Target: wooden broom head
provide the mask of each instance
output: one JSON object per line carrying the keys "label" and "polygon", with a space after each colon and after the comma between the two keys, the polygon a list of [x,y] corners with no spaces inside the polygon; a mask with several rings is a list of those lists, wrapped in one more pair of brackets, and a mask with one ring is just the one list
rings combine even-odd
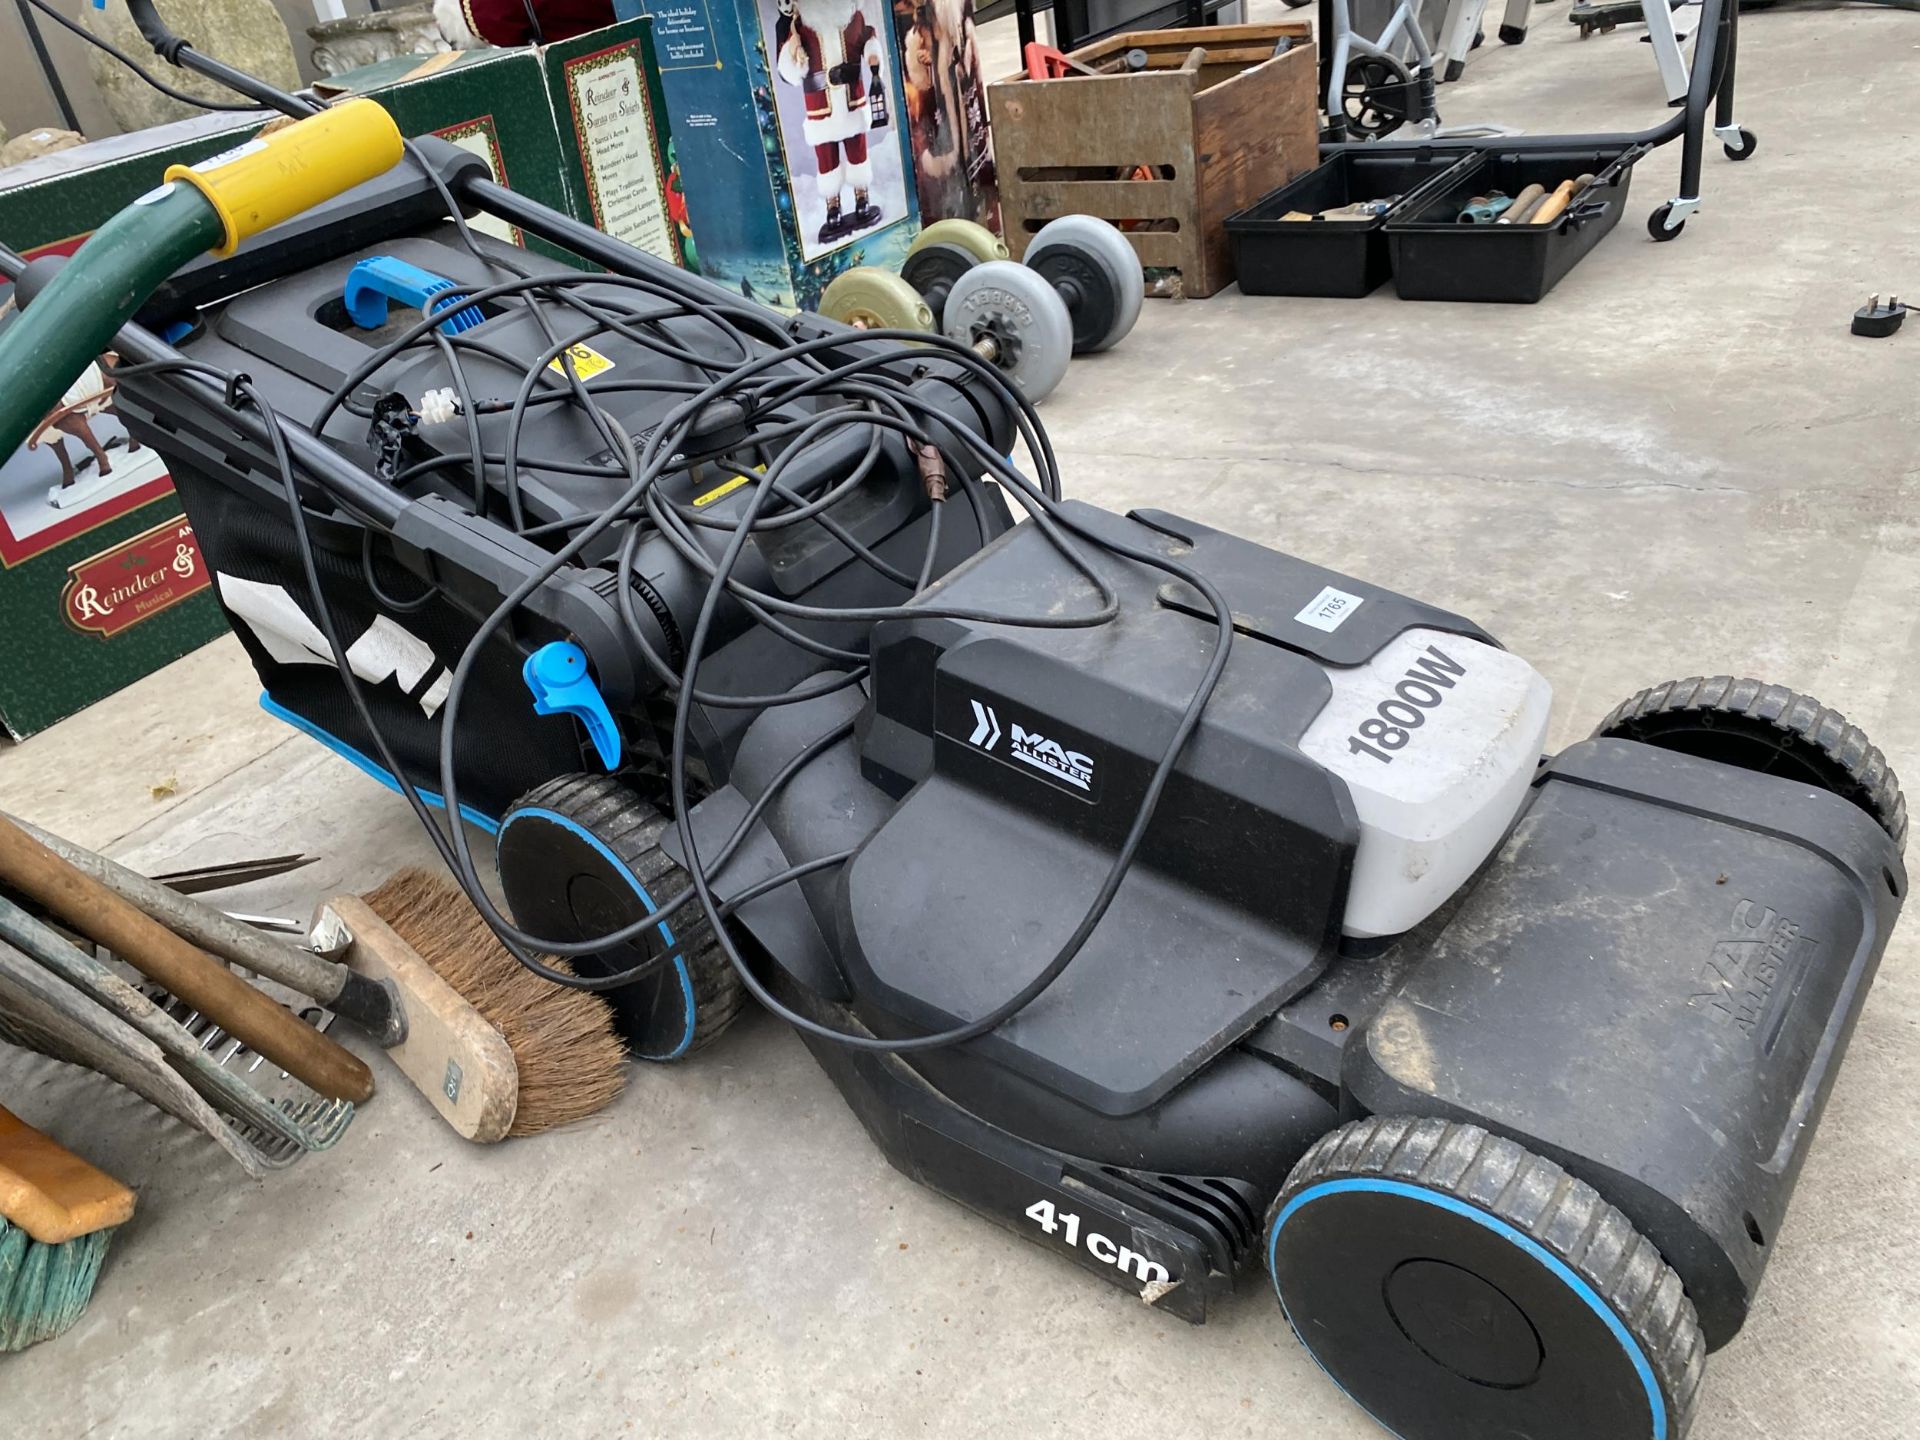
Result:
{"label": "wooden broom head", "polygon": [[0,1216],[40,1244],[57,1245],[125,1223],[134,1212],[134,1192],[0,1106]]}
{"label": "wooden broom head", "polygon": [[76,1322],[89,1301],[111,1236],[134,1213],[134,1192],[0,1107],[0,1355],[62,1334]]}
{"label": "wooden broom head", "polygon": [[[597,994],[562,987],[533,974],[507,951],[461,889],[445,875],[409,867],[363,897],[367,905],[440,976],[507,1040],[518,1069],[518,1102],[508,1136],[530,1135],[583,1119],[610,1105],[624,1091],[626,1050],[614,1028],[612,1007]],[[564,960],[547,960],[551,968],[568,972]]]}

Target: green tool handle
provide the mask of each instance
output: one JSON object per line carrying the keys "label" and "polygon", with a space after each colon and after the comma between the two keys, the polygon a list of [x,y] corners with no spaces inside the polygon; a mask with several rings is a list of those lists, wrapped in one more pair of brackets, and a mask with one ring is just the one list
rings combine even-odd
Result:
{"label": "green tool handle", "polygon": [[223,217],[199,189],[171,182],[105,221],[0,336],[0,437],[0,457],[13,454],[57,405],[73,381],[109,346],[115,333],[173,272],[224,241]]}
{"label": "green tool handle", "polygon": [[399,161],[404,144],[390,115],[375,101],[358,97],[195,164],[170,166],[164,183],[101,225],[0,338],[0,458],[14,453],[57,404],[75,378],[110,344],[113,336],[172,273],[208,250],[227,256],[249,238],[383,173]]}

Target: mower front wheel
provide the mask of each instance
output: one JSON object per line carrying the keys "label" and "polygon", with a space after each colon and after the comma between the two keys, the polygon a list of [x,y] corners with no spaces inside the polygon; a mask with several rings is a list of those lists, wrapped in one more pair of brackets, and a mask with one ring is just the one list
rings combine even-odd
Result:
{"label": "mower front wheel", "polygon": [[[657,913],[688,886],[684,870],[659,846],[670,822],[617,778],[581,774],[560,777],[529,792],[506,811],[497,839],[497,869],[509,909],[521,930],[566,944],[612,933]],[[689,903],[627,943],[570,959],[576,974],[598,977],[645,966],[635,981],[604,992],[615,1012],[617,1026],[638,1058],[676,1061],[711,1042],[732,1022],[744,1004],[744,988],[696,904]]]}
{"label": "mower front wheel", "polygon": [[1681,1440],[1691,1421],[1706,1355],[1702,1331],[1679,1278],[1624,1215],[1557,1165],[1476,1127],[1434,1119],[1378,1116],[1331,1131],[1299,1162],[1267,1214],[1264,1234],[1269,1271],[1288,1323],[1325,1372],[1381,1425],[1404,1440],[1489,1440],[1493,1437],[1554,1435],[1555,1440]]}

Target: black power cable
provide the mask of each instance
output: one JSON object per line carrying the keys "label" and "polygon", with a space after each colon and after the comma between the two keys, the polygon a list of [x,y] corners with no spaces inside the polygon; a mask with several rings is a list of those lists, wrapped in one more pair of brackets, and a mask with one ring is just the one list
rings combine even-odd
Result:
{"label": "black power cable", "polygon": [[[672,276],[542,275],[479,242],[441,178],[411,140],[407,149],[435,185],[466,248],[505,281],[466,293],[463,303],[523,307],[548,341],[517,385],[498,462],[510,520],[520,533],[567,538],[480,625],[455,665],[440,716],[440,774],[446,830],[394,754],[349,663],[323,591],[299,480],[282,425],[250,380],[187,360],[125,370],[192,370],[222,379],[234,405],[252,408],[263,418],[314,611],[358,719],[446,863],[501,941],[523,964],[555,983],[588,990],[614,989],[660,967],[674,948],[613,974],[588,977],[552,969],[535,952],[583,956],[639,939],[693,899],[746,988],[764,1005],[805,1032],[866,1051],[908,1052],[961,1043],[991,1031],[1033,1002],[1063,973],[1103,919],[1134,862],[1164,791],[1226,668],[1233,631],[1227,603],[1207,577],[1161,554],[1095,533],[1061,507],[1058,463],[1032,405],[972,349],[938,336],[886,331],[798,338],[767,312],[725,304]],[[913,616],[1042,628],[1084,628],[1109,623],[1118,613],[1117,591],[1077,542],[1181,580],[1207,598],[1217,631],[1204,671],[1138,802],[1132,824],[1081,920],[1047,963],[1017,993],[973,1021],[934,1033],[891,1039],[837,1030],[781,1004],[753,973],[727,931],[726,918],[745,900],[850,860],[853,850],[821,857],[756,883],[722,904],[712,884],[788,781],[851,733],[851,722],[833,728],[790,759],[708,860],[697,849],[686,760],[695,705],[761,709],[813,699],[862,681],[864,658],[798,630],[802,624],[848,627]],[[690,885],[657,910],[608,935],[563,944],[525,933],[497,911],[480,880],[460,816],[456,718],[477,658],[530,596],[616,525],[623,525],[618,593],[627,637],[676,702],[667,778]],[[931,505],[924,555],[913,577],[859,545],[849,551],[901,594],[898,603],[855,607],[811,606],[752,588],[733,574],[754,536],[810,520],[848,539],[826,511],[866,479],[889,433],[939,453],[978,512],[977,475],[990,473],[1084,581],[1093,604],[1078,615],[1018,615],[943,604],[924,595],[937,569],[943,496]],[[578,406],[620,463],[591,472],[629,482],[615,501],[580,525],[527,527],[519,492],[520,446],[520,430],[531,407],[553,403]],[[729,598],[788,641],[839,665],[781,694],[753,696],[704,692],[696,682],[720,604]],[[610,332],[695,368],[708,382],[633,386],[683,396],[638,447],[601,398],[575,371],[570,348]],[[685,469],[707,411],[721,403],[741,408],[750,440],[734,448],[770,454],[763,467],[730,466],[753,487],[729,525],[665,499],[658,482]],[[642,529],[664,539],[708,580],[698,616],[678,670],[648,647],[629,583]],[[486,514],[491,486],[476,417],[502,408],[469,383],[462,350],[500,362],[508,357],[445,338],[430,315],[373,351],[326,401],[312,428],[318,433],[359,387],[411,347],[432,344],[447,365],[467,423],[474,510]],[[1039,475],[1030,482],[980,434],[955,423],[913,388],[928,372],[899,348],[910,343],[980,381],[1012,417]],[[864,431],[868,447],[854,474],[810,495],[785,483],[795,458],[842,430]],[[702,321],[739,352],[737,357],[690,352],[665,330],[672,319]],[[546,307],[570,309],[591,324],[562,336]],[[659,311],[612,303],[608,290],[645,296]],[[701,528],[726,535],[717,559],[698,538]],[[379,602],[397,610],[424,604],[432,592],[398,606],[375,587]],[[371,541],[362,562],[373,580]]]}

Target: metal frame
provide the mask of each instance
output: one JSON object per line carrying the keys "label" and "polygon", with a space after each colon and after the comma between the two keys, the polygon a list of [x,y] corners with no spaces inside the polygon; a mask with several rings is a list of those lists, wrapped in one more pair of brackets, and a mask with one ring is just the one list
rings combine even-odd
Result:
{"label": "metal frame", "polygon": [[1330,44],[1323,44],[1325,75],[1323,98],[1330,131],[1344,135],[1347,126],[1345,87],[1346,68],[1356,56],[1400,63],[1397,51],[1403,42],[1412,46],[1415,65],[1413,83],[1418,86],[1417,115],[1408,122],[1422,141],[1432,139],[1438,124],[1434,72],[1434,54],[1414,8],[1414,0],[1401,0],[1376,38],[1370,39],[1354,31],[1350,0],[1323,0],[1320,35],[1333,37]]}
{"label": "metal frame", "polygon": [[[1595,147],[1663,146],[1678,138],[1683,142],[1679,192],[1650,216],[1649,229],[1658,239],[1672,238],[1701,206],[1701,175],[1711,107],[1713,136],[1730,146],[1744,140],[1734,116],[1739,7],[1737,0],[1702,0],[1700,41],[1713,34],[1713,44],[1696,43],[1684,106],[1659,124],[1643,131],[1564,135],[1512,135],[1444,141],[1447,149],[1521,151]],[[1432,138],[1367,142],[1337,141],[1323,147],[1323,153],[1346,148],[1371,149],[1436,145]],[[1323,14],[1342,0],[1321,0]]]}

